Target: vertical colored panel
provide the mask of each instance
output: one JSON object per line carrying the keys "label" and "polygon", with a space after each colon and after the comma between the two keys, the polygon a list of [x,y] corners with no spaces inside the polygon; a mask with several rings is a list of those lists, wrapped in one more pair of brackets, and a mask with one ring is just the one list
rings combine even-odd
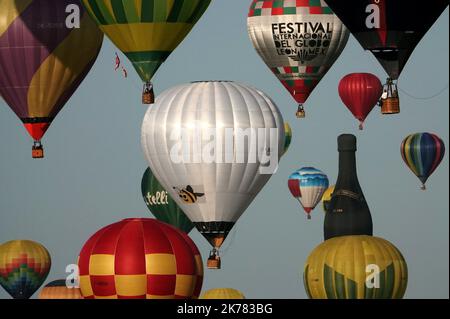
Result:
{"label": "vertical colored panel", "polygon": [[144,24],[145,23],[153,22],[154,18],[155,0],[142,0],[141,11],[141,20]]}
{"label": "vertical colored panel", "polygon": [[[125,12],[124,3],[122,0],[110,0],[111,2],[112,9],[116,20],[116,23],[120,24],[124,24],[129,23],[131,22],[127,21],[127,17]],[[132,1],[127,1],[128,6],[132,6],[133,5]]]}

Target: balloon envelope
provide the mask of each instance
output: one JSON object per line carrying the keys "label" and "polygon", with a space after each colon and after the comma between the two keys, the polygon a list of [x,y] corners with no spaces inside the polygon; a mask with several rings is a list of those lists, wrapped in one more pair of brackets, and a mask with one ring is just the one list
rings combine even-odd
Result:
{"label": "balloon envelope", "polygon": [[441,138],[435,134],[429,133],[417,133],[407,136],[402,142],[400,151],[403,159],[406,164],[422,183],[422,188],[425,189],[425,183],[437,168],[441,162],[445,154],[445,145]]}
{"label": "balloon envelope", "polygon": [[46,248],[40,244],[29,240],[13,240],[0,245],[0,285],[15,299],[29,299],[44,282],[50,270],[51,264],[51,258]]}
{"label": "balloon envelope", "polygon": [[246,299],[242,292],[232,288],[214,288],[216,289],[211,289],[203,293],[202,294],[199,299]]}
{"label": "balloon envelope", "polygon": [[330,203],[332,196],[333,193],[335,188],[335,185],[331,185],[333,186],[328,187],[326,191],[323,193],[321,201],[322,201],[322,206],[324,211],[327,212],[329,203]]}
{"label": "balloon envelope", "polygon": [[109,38],[130,60],[139,75],[144,82],[149,82],[160,66],[184,39],[209,6],[211,0],[172,0],[168,1],[142,0],[131,1],[127,0],[83,0],[84,5],[101,29]]}
{"label": "balloon envelope", "polygon": [[400,75],[409,58],[417,45],[448,5],[448,0],[434,0],[422,5],[416,4],[408,0],[344,0],[324,0],[349,29],[365,50],[370,50],[393,80],[397,79]]}
{"label": "balloon envelope", "polygon": [[286,122],[284,126],[285,128],[285,142],[282,155],[286,154],[287,150],[288,151],[292,141],[292,130],[289,124],[289,123]]}
{"label": "balloon envelope", "polygon": [[254,0],[251,4],[247,22],[249,36],[257,52],[271,70],[299,104],[305,103],[311,93],[341,54],[349,38],[349,32],[327,5],[322,1],[259,0]]}
{"label": "balloon envelope", "polygon": [[142,178],[141,184],[142,196],[147,206],[154,216],[159,220],[172,225],[187,233],[188,233],[195,227],[182,210],[176,203],[155,177],[150,168],[147,168]]}
{"label": "balloon envelope", "polygon": [[[93,65],[101,48],[103,36],[101,32],[84,10],[79,0],[16,0],[0,2],[0,56],[0,94],[7,103],[24,124],[30,135],[36,141],[40,141],[53,120],[76,90],[88,73]],[[80,27],[69,27],[66,23],[70,17],[66,10],[70,6],[78,8],[80,13]]]}
{"label": "balloon envelope", "polygon": [[200,253],[192,240],[183,232],[172,226],[153,219],[137,218],[135,219],[126,219],[103,228],[94,234],[84,245],[80,253],[78,262],[81,294],[87,299],[182,299],[197,298],[201,289],[203,277],[203,270]]}
{"label": "balloon envelope", "polygon": [[352,73],[343,77],[340,82],[338,88],[339,94],[343,102],[353,115],[357,119],[360,121],[360,130],[364,122],[368,115],[377,104],[383,92],[383,87],[379,79],[375,75],[368,73]]}
{"label": "balloon envelope", "polygon": [[[406,261],[399,250],[387,240],[381,238],[363,235],[356,236],[340,236],[325,241],[315,248],[309,256],[305,264],[303,278],[305,290],[311,299],[400,299],[405,295],[408,279],[408,273]],[[378,274],[377,278],[372,276]]]}
{"label": "balloon envelope", "polygon": [[39,295],[39,299],[83,299],[80,289],[75,287],[71,288],[67,287],[65,278],[60,280],[56,280],[51,282],[44,287],[41,291]]}
{"label": "balloon envelope", "polygon": [[298,170],[289,176],[288,186],[291,193],[300,203],[307,214],[308,218],[310,218],[310,213],[320,201],[324,192],[328,188],[329,184],[328,178],[323,172],[312,167],[305,167]]}
{"label": "balloon envelope", "polygon": [[276,169],[285,144],[284,122],[281,113],[269,97],[256,89],[234,82],[198,82],[176,86],[160,94],[154,106],[148,109],[143,121],[141,138],[143,151],[153,173],[203,235],[213,247],[219,248],[234,225],[269,179]]}

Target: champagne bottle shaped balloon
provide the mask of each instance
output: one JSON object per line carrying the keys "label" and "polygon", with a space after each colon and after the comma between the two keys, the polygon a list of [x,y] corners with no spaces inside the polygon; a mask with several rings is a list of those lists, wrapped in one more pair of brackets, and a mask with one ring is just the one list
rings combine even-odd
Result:
{"label": "champagne bottle shaped balloon", "polygon": [[356,136],[348,134],[344,134],[338,137],[339,165],[339,172],[336,184],[325,219],[324,226],[324,234],[325,240],[335,237],[350,235],[373,235],[373,225],[370,211],[359,183],[357,175],[356,162]]}

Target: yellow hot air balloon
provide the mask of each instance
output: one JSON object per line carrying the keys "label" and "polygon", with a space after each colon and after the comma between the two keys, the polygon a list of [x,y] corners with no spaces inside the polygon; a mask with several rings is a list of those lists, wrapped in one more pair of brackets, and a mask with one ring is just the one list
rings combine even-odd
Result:
{"label": "yellow hot air balloon", "polygon": [[141,78],[144,82],[143,104],[152,104],[154,99],[153,90],[151,79],[161,65],[184,39],[209,6],[211,0],[82,0],[87,10],[99,25],[101,29],[111,40],[128,58]]}
{"label": "yellow hot air balloon", "polygon": [[245,299],[245,297],[242,292],[232,288],[214,288],[216,289],[211,289],[205,292],[201,295],[200,299]]}
{"label": "yellow hot air balloon", "polygon": [[285,122],[284,126],[285,130],[285,140],[284,147],[282,151],[282,155],[286,155],[285,154],[288,150],[290,146],[292,139],[292,130],[288,122]]}
{"label": "yellow hot air balloon", "polygon": [[328,207],[329,203],[331,200],[335,187],[335,185],[333,185],[329,187],[328,188],[324,193],[321,200],[322,202],[322,206],[324,211],[327,212]]}
{"label": "yellow hot air balloon", "polygon": [[407,265],[401,253],[393,244],[381,238],[364,235],[355,235],[337,237],[327,240],[314,249],[308,258],[304,268],[304,286],[309,297],[313,299],[399,299],[403,297],[406,291],[408,275],[407,270]]}
{"label": "yellow hot air balloon", "polygon": [[51,282],[44,287],[41,291],[39,295],[39,299],[84,299],[79,288],[71,288],[66,286],[66,280],[62,279],[60,280],[56,280]]}

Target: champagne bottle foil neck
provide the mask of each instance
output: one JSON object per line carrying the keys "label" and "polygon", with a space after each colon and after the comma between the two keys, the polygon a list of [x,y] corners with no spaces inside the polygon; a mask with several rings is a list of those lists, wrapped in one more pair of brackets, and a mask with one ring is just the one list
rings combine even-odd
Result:
{"label": "champagne bottle foil neck", "polygon": [[343,134],[338,137],[338,151],[341,152],[356,152],[357,150],[357,141],[356,136],[355,136],[351,134]]}

